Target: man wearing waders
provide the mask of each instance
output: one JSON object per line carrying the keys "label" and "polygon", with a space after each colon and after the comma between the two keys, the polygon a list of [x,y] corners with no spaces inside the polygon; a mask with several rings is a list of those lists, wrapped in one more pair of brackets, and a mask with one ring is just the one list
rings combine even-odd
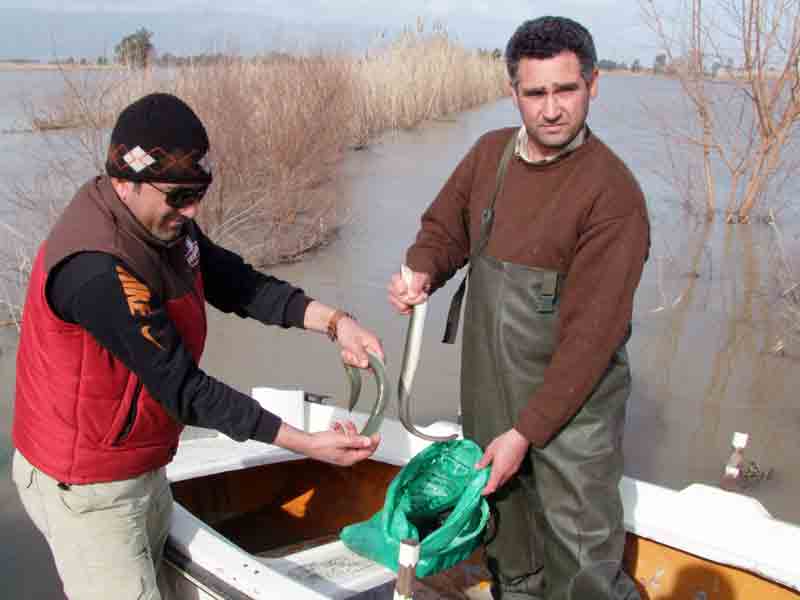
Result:
{"label": "man wearing waders", "polygon": [[[495,598],[564,600],[639,599],[636,585],[621,569],[625,535],[619,485],[622,474],[622,435],[631,380],[625,344],[630,336],[633,300],[649,247],[649,225],[643,193],[629,169],[585,124],[590,101],[598,91],[596,53],[591,35],[583,26],[567,18],[545,17],[523,23],[509,40],[506,57],[513,99],[524,125],[487,132],[467,153],[421,219],[421,228],[405,259],[415,274],[407,287],[398,273],[391,278],[389,300],[403,314],[444,284],[462,265],[469,264],[462,351],[461,396],[464,434],[485,448],[478,467],[492,466],[485,492],[493,503],[496,529],[486,544]],[[445,342],[455,338],[464,282],[451,305]]]}

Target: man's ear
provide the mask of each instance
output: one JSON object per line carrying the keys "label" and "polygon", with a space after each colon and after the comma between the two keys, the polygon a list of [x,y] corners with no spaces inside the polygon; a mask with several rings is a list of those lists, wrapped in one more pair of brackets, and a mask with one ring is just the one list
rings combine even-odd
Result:
{"label": "man's ear", "polygon": [[112,185],[119,198],[126,204],[130,195],[133,191],[133,184],[132,182],[112,177],[111,180]]}
{"label": "man's ear", "polygon": [[592,99],[596,98],[598,91],[598,82],[600,74],[599,69],[595,67],[592,75],[592,79],[589,85],[589,92]]}

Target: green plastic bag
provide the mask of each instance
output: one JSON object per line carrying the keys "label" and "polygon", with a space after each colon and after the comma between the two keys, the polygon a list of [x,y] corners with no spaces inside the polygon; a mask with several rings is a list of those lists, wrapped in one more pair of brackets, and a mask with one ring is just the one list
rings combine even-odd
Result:
{"label": "green plastic bag", "polygon": [[399,547],[402,540],[413,539],[420,542],[420,557],[415,571],[419,577],[432,575],[451,567],[468,557],[482,541],[482,534],[489,516],[489,506],[480,493],[488,481],[490,469],[475,470],[474,465],[482,455],[480,447],[471,440],[453,440],[434,443],[414,457],[395,477],[389,486],[383,508],[369,520],[345,527],[340,534],[341,541],[351,550],[397,572]]}

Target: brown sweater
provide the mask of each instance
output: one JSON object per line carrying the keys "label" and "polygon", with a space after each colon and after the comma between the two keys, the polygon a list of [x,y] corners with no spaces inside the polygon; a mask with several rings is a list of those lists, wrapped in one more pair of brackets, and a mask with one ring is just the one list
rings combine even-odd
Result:
{"label": "brown sweater", "polygon": [[[624,341],[632,316],[633,299],[649,248],[649,224],[644,197],[632,173],[612,151],[590,132],[586,142],[573,152],[549,164],[533,165],[514,157],[509,165],[502,195],[495,202],[495,223],[485,253],[498,259],[567,274],[559,300],[558,346],[545,373],[545,381],[520,413],[515,427],[537,447],[542,447],[582,406],[610,363],[614,353]],[[456,168],[430,207],[423,213],[421,230],[407,254],[407,263],[413,270],[430,273],[434,290],[442,286],[468,260],[470,244],[478,241],[481,211],[489,205],[496,180],[496,172],[505,143],[518,129],[501,129],[482,136]]]}

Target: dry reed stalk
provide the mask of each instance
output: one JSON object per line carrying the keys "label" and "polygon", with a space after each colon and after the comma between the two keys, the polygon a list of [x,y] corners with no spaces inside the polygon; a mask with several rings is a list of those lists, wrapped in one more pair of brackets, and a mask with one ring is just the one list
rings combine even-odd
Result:
{"label": "dry reed stalk", "polygon": [[3,296],[0,300],[0,306],[3,310],[3,318],[0,322],[0,327],[5,327],[15,325],[18,331],[20,330],[21,310],[21,303],[13,300],[6,284],[0,279],[0,288],[2,288]]}
{"label": "dry reed stalk", "polygon": [[18,330],[21,319],[24,287],[29,279],[33,264],[32,259],[35,249],[31,249],[26,245],[21,245],[14,253],[0,252],[0,262],[5,265],[0,272],[0,288],[2,295],[0,302],[4,314],[3,319],[4,323],[16,325]]}
{"label": "dry reed stalk", "polygon": [[51,172],[35,180],[29,189],[20,183],[6,184],[0,195],[0,204],[6,203],[14,209],[11,213],[10,220],[0,220],[0,308],[4,309],[1,319],[9,320],[19,328],[25,291],[27,287],[37,251],[42,241],[60,214],[67,199],[63,197],[63,175],[57,172]]}
{"label": "dry reed stalk", "polygon": [[367,117],[360,125],[361,136],[369,138],[384,130],[412,127],[427,119],[437,118],[473,107],[501,97],[507,93],[504,63],[477,52],[469,51],[451,40],[445,32],[439,31],[427,36],[418,31],[405,33],[383,50],[370,54],[355,65],[357,80],[360,84],[356,98],[359,103],[359,113]]}

